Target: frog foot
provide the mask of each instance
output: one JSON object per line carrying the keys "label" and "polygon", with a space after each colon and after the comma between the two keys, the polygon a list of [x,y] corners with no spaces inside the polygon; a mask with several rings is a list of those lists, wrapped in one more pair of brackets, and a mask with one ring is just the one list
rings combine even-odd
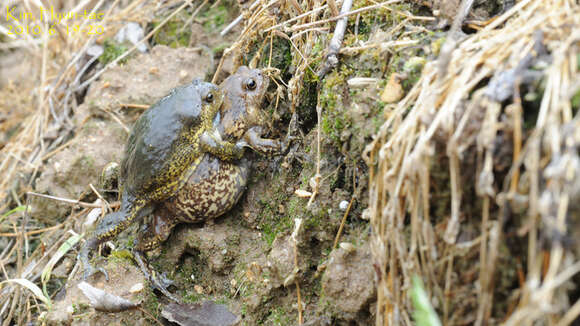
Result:
{"label": "frog foot", "polygon": [[174,283],[164,275],[162,275],[159,277],[154,273],[150,272],[142,258],[142,253],[138,251],[134,251],[133,255],[135,259],[146,279],[148,279],[151,283],[152,287],[158,290],[171,300],[177,303],[181,303],[179,299],[171,293],[166,289]]}
{"label": "frog foot", "polygon": [[89,253],[97,248],[98,244],[98,240],[96,238],[92,238],[87,241],[81,249],[78,258],[82,264],[84,269],[83,280],[85,281],[91,276],[99,272],[103,273],[107,281],[109,280],[108,275],[105,269],[101,267],[95,268],[89,261]]}
{"label": "frog foot", "polygon": [[83,279],[85,281],[91,276],[97,273],[97,272],[101,272],[105,277],[106,280],[109,281],[108,273],[106,271],[103,267],[98,267],[96,268],[90,264],[84,266],[84,270]]}
{"label": "frog foot", "polygon": [[292,143],[296,140],[300,139],[300,137],[293,135],[287,135],[285,139],[281,144],[280,153],[282,154],[286,154],[290,151]]}

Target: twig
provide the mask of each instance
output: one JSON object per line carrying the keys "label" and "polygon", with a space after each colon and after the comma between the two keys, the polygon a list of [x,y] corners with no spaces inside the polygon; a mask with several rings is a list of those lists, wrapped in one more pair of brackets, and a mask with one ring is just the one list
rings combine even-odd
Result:
{"label": "twig", "polygon": [[58,229],[64,226],[64,223],[59,224],[51,227],[25,232],[5,233],[0,233],[0,237],[15,237],[20,236],[24,234],[28,236],[43,233],[47,231]]}
{"label": "twig", "polygon": [[[295,218],[295,226],[294,230],[291,235],[291,239],[293,240],[294,254],[294,273],[298,273],[299,269],[298,264],[298,236],[302,226],[303,220],[299,218]],[[295,275],[294,283],[296,287],[297,293],[298,322],[299,326],[303,324],[302,305],[300,288],[298,280]]]}
{"label": "twig", "polygon": [[297,1],[298,0],[289,0],[290,3],[296,11],[300,14],[304,13],[303,12],[302,8],[300,6]]}
{"label": "twig", "polygon": [[[204,0],[204,2],[196,8],[196,9],[192,14],[184,25],[180,28],[179,32],[182,33],[185,29],[185,28],[191,24],[196,16],[203,7],[207,4],[209,0]],[[218,1],[216,1],[216,4],[220,2]]]}
{"label": "twig", "polygon": [[147,109],[151,106],[149,105],[140,104],[132,103],[123,103],[119,105],[121,106],[119,107],[123,108],[127,108],[140,109]]}
{"label": "twig", "polygon": [[130,133],[130,130],[114,113],[108,110],[101,109],[111,116],[112,119],[116,122],[124,129],[126,133]]}
{"label": "twig", "polygon": [[451,59],[451,55],[460,42],[464,35],[461,31],[461,27],[471,8],[473,4],[474,0],[463,0],[450,29],[448,33],[448,37],[441,49],[440,54],[438,60],[438,76],[441,81],[447,73],[447,68]]}
{"label": "twig", "polygon": [[[240,23],[243,19],[243,14],[240,14],[237,18],[225,27],[220,33],[221,36],[225,36],[228,32]],[[249,10],[252,10],[260,3],[259,0],[255,0],[250,7]]]}
{"label": "twig", "polygon": [[[290,28],[290,31],[296,31],[318,25],[326,24],[333,21],[341,19],[345,17],[363,12],[387,5],[401,2],[403,0],[390,0],[385,2],[361,8],[348,12],[343,12],[341,9],[341,14],[335,17],[330,18],[300,25],[297,25]],[[344,8],[344,2],[343,5]]]}
{"label": "twig", "polygon": [[297,16],[278,24],[268,28],[263,32],[267,32],[280,27],[283,26],[307,16],[323,10],[327,8],[329,6],[327,5],[323,5],[323,6],[316,8]]}
{"label": "twig", "polygon": [[341,223],[337,232],[333,245],[333,250],[336,249],[337,246],[346,221],[348,215],[351,209],[353,203],[355,199],[355,197],[353,194],[341,221]]}
{"label": "twig", "polygon": [[[338,54],[341,47],[343,41],[347,23],[349,17],[345,16],[339,19],[336,25],[334,33],[327,50],[326,59],[322,67],[318,73],[319,78],[321,79],[329,72],[335,68],[338,64]],[[352,6],[352,0],[344,0],[341,10],[341,16],[347,13],[349,13]]]}
{"label": "twig", "polygon": [[28,192],[25,194],[40,197],[67,203],[69,204],[78,205],[82,207],[89,208],[101,208],[101,205],[84,202],[82,202],[78,200],[74,200],[55,196],[48,195],[32,192]]}
{"label": "twig", "polygon": [[318,192],[320,184],[321,179],[320,168],[320,152],[321,148],[320,144],[321,144],[320,140],[321,128],[321,112],[320,97],[318,97],[318,101],[316,109],[317,109],[317,162],[316,173],[314,177],[310,179],[311,186],[313,190],[309,200],[306,207],[309,208],[314,200]]}

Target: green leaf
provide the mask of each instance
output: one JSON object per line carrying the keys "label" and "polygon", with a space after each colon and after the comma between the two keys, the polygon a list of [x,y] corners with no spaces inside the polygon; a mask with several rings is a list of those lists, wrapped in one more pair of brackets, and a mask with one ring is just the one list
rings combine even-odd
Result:
{"label": "green leaf", "polygon": [[26,211],[25,210],[29,207],[25,205],[20,205],[22,206],[17,206],[17,207],[5,213],[0,216],[0,222],[2,222],[4,218],[5,218],[15,213]]}
{"label": "green leaf", "polygon": [[48,297],[47,288],[46,290],[46,285],[50,279],[51,272],[56,264],[67,252],[71,250],[74,246],[83,236],[75,233],[71,231],[70,232],[74,235],[66,240],[59,248],[55,254],[49,261],[43,270],[41,276],[41,280],[43,287],[43,292],[46,297]]}
{"label": "green leaf", "polygon": [[10,279],[0,282],[0,285],[7,283],[15,283],[20,285],[28,289],[40,300],[46,304],[49,308],[50,310],[51,305],[51,301],[49,297],[44,295],[43,294],[41,290],[37,285],[30,281],[26,279]]}
{"label": "green leaf", "polygon": [[414,309],[413,316],[417,326],[441,326],[441,323],[436,313],[431,304],[428,296],[424,289],[422,281],[417,275],[414,275],[412,279],[412,288],[411,295]]}

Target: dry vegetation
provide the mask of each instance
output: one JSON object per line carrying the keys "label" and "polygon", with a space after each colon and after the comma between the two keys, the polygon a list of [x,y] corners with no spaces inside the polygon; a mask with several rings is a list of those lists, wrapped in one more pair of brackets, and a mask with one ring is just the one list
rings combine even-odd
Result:
{"label": "dry vegetation", "polygon": [[[311,126],[301,131],[311,134],[314,169],[296,195],[307,197],[302,206],[316,206],[328,181],[320,167],[328,160],[345,160],[347,177],[363,181],[351,183],[352,196],[343,218],[336,221],[328,250],[338,247],[349,214],[370,217],[372,262],[376,278],[377,300],[371,307],[377,325],[413,325],[413,276],[419,276],[440,320],[446,325],[485,324],[533,325],[570,325],[580,314],[579,276],[580,196],[578,147],[580,143],[580,5],[572,0],[524,0],[486,24],[477,19],[467,19],[475,31],[459,41],[450,56],[436,59],[443,34],[432,35],[436,18],[427,15],[428,9],[440,10],[438,1],[356,1],[348,14],[339,15],[340,1],[309,1],[259,1],[242,3],[234,40],[220,52],[214,82],[228,61],[263,68],[269,73],[275,86],[273,100],[284,131],[297,122]],[[0,32],[0,55],[16,53],[28,61],[18,69],[29,69],[27,76],[11,75],[0,83],[0,314],[3,325],[28,323],[49,310],[59,288],[50,282],[51,271],[64,255],[74,256],[72,248],[80,239],[80,223],[97,204],[74,198],[53,198],[75,207],[57,220],[34,220],[24,211],[46,161],[72,144],[85,122],[74,116],[87,88],[109,69],[133,54],[135,46],[106,64],[95,65],[85,53],[92,43],[103,44],[130,20],[147,26],[145,43],[173,19],[187,11],[189,24],[220,2],[118,0],[77,2],[53,1],[59,13],[79,9],[103,13],[104,35],[66,34],[64,22],[59,25],[39,25],[46,37],[9,36],[4,27]],[[329,119],[344,119],[334,109],[333,87],[395,87],[386,78],[401,69],[388,63],[404,64],[397,54],[422,46],[435,49],[421,60],[427,61],[418,80],[410,78],[406,96],[395,104],[385,104],[371,91],[369,107],[380,106],[378,133],[364,128],[377,122],[367,117],[346,126],[328,123]],[[301,229],[310,222],[299,219],[285,231],[293,243],[295,270],[288,279],[295,285],[284,290],[295,295],[292,319],[283,324],[324,324],[325,320],[312,317],[320,311],[302,297],[309,277],[299,266]],[[347,17],[349,24],[340,57],[341,65],[323,80],[317,74],[326,62],[325,52],[337,20]],[[39,1],[25,0],[15,4],[19,11],[39,12]],[[281,40],[288,45],[287,53],[277,51]],[[82,185],[89,193],[98,192],[87,183]],[[74,267],[68,277],[72,280],[80,266]],[[108,117],[123,124],[115,114],[107,112]],[[7,17],[0,17],[0,27],[8,24]],[[292,154],[299,156],[306,150],[302,147]],[[367,29],[359,38],[359,24]],[[362,166],[361,154],[369,167]]]}
{"label": "dry vegetation", "polygon": [[[580,12],[577,4],[571,1],[522,1],[509,11],[459,45],[453,53],[445,75],[438,76],[438,62],[427,63],[421,78],[407,96],[391,109],[388,120],[368,149],[368,161],[372,164],[370,209],[374,231],[372,245],[376,265],[379,270],[377,324],[412,324],[410,295],[412,275],[420,275],[432,295],[445,325],[504,323],[508,325],[568,325],[580,314],[580,301],[570,302],[577,284],[580,265],[577,239],[579,186],[579,167],[578,152],[580,123],[577,104],[573,109],[572,97],[579,92]],[[539,69],[543,81],[542,92],[532,100],[524,98],[523,86],[516,84],[513,94],[497,101],[492,81],[510,69],[514,69],[530,55],[541,56],[536,47],[537,42],[544,43],[552,57]],[[515,81],[521,83],[522,74]]]}

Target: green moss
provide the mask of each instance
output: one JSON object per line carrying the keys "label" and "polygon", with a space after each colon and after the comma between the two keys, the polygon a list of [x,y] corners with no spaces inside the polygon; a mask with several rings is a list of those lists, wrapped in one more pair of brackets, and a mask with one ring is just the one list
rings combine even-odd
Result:
{"label": "green moss", "polygon": [[296,324],[294,319],[295,317],[290,314],[281,307],[277,307],[270,310],[265,322],[265,324],[270,325],[292,325]]}
{"label": "green moss", "polygon": [[576,113],[580,107],[580,90],[579,90],[572,96],[571,101],[572,109],[574,114],[576,114]]}
{"label": "green moss", "polygon": [[109,259],[115,261],[115,259],[120,260],[124,260],[131,261],[133,260],[133,256],[131,252],[130,251],[126,249],[121,249],[123,250],[116,250],[112,251],[110,257],[109,255]]}
{"label": "green moss", "polygon": [[75,315],[82,314],[88,312],[90,305],[86,303],[82,303],[82,302],[80,303],[72,303],[73,313]]}
{"label": "green moss", "polygon": [[143,302],[142,305],[143,309],[147,311],[151,314],[156,317],[158,317],[161,310],[160,308],[161,308],[159,300],[152,290],[142,291],[143,294],[141,298],[142,302]]}
{"label": "green moss", "polygon": [[[270,57],[270,42],[266,40],[266,44],[260,54],[259,66],[264,67],[270,66],[279,69],[281,77],[286,80],[291,79],[291,74],[289,73],[292,62],[291,44],[288,40],[280,37],[275,37],[272,41],[272,54]],[[254,44],[245,59],[248,61],[255,56],[262,43],[261,41]]]}
{"label": "green moss", "polygon": [[204,296],[197,293],[198,292],[192,291],[183,296],[183,302],[186,303],[195,303],[199,301],[204,298]]}
{"label": "green moss", "polygon": [[208,10],[202,13],[201,16],[202,17],[204,30],[209,34],[211,34],[217,30],[221,30],[227,20],[228,16],[228,7],[226,4],[222,4],[215,7],[212,7]]}
{"label": "green moss", "polygon": [[[99,62],[104,65],[105,65],[113,61],[118,57],[128,50],[128,47],[113,40],[108,39],[104,42],[103,46],[104,50],[103,54],[99,58]],[[128,56],[118,62],[121,64],[126,63],[130,56]]]}
{"label": "green moss", "polygon": [[[181,12],[174,17],[157,31],[153,36],[153,40],[155,44],[159,44],[166,45],[173,48],[184,47],[189,45],[191,38],[191,28],[183,26],[187,23],[189,16],[186,12]],[[166,17],[160,17],[153,22],[153,29],[157,27]]]}
{"label": "green moss", "polygon": [[224,42],[217,45],[212,48],[212,52],[214,55],[218,55],[222,53],[229,45],[229,44]]}

